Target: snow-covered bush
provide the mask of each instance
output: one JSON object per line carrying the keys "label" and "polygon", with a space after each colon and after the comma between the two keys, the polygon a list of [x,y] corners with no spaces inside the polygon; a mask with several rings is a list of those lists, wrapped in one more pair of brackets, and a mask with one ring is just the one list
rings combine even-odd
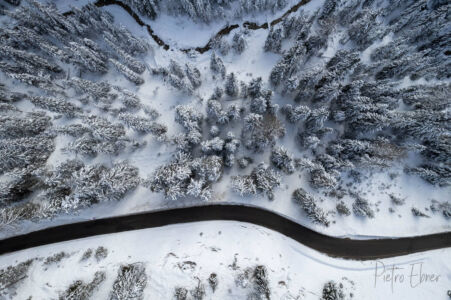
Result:
{"label": "snow-covered bush", "polygon": [[336,206],[336,208],[337,212],[341,215],[348,216],[352,213],[351,212],[347,205],[342,201],[340,201]]}
{"label": "snow-covered bush", "polygon": [[249,164],[253,163],[253,159],[250,157],[242,157],[237,160],[238,164],[238,166],[242,169],[246,168]]}
{"label": "snow-covered bush", "polygon": [[251,280],[253,287],[253,291],[248,295],[248,299],[259,300],[271,300],[271,291],[269,286],[268,273],[267,268],[263,265],[259,265],[254,268]]}
{"label": "snow-covered bush", "polygon": [[432,200],[431,203],[430,208],[433,213],[441,211],[444,217],[447,219],[451,218],[451,203],[448,201],[447,201],[440,203],[440,202],[436,200]]}
{"label": "snow-covered bush", "polygon": [[390,194],[389,196],[391,200],[392,203],[396,205],[404,205],[405,203],[405,198],[401,198],[394,195],[395,194]]}
{"label": "snow-covered bush", "polygon": [[191,297],[192,295],[193,300],[202,300],[204,297],[206,293],[205,288],[203,283],[199,280],[198,283],[198,285],[190,291]]}
{"label": "snow-covered bush", "polygon": [[299,146],[303,149],[315,149],[318,145],[320,143],[320,139],[315,135],[311,135],[303,131],[299,131],[297,135],[297,140],[299,144]]}
{"label": "snow-covered bush", "polygon": [[324,285],[322,293],[322,297],[321,300],[343,300],[345,299],[345,295],[342,288],[342,283],[338,284],[334,281],[329,281]]}
{"label": "snow-covered bush", "polygon": [[60,299],[69,300],[85,300],[89,299],[101,283],[105,280],[106,276],[105,272],[98,271],[94,275],[94,277],[92,281],[88,283],[78,280],[72,283],[60,297]]}
{"label": "snow-covered bush", "polygon": [[102,246],[99,246],[96,250],[94,256],[98,262],[99,261],[105,259],[108,255],[108,249]]}
{"label": "snow-covered bush", "polygon": [[174,291],[174,298],[177,300],[185,300],[187,299],[188,291],[186,288],[180,287],[176,287]]}
{"label": "snow-covered bush", "polygon": [[208,279],[209,284],[213,292],[215,292],[216,289],[218,285],[218,277],[216,273],[211,273]]}
{"label": "snow-covered bush", "polygon": [[355,200],[352,205],[353,211],[355,215],[364,217],[373,218],[374,218],[374,212],[370,206],[369,201],[357,195]]}
{"label": "snow-covered bush", "polygon": [[143,299],[143,293],[145,288],[147,284],[147,277],[145,268],[143,264],[138,262],[132,264],[124,265],[120,266],[117,276],[113,284],[113,288],[110,294],[109,299],[113,300],[134,299]]}
{"label": "snow-covered bush", "polygon": [[429,216],[423,212],[418,209],[419,208],[413,207],[412,207],[411,211],[414,216],[419,217],[425,217],[429,218]]}
{"label": "snow-covered bush", "polygon": [[46,266],[58,263],[62,261],[64,259],[70,257],[70,254],[63,251],[62,251],[49,256],[44,260],[43,265],[47,265]]}

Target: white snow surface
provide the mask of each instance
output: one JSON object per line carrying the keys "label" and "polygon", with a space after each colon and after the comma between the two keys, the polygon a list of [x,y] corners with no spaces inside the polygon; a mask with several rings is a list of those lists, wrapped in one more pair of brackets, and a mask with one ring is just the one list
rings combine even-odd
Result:
{"label": "white snow surface", "polygon": [[[174,287],[184,287],[189,290],[197,286],[199,280],[205,285],[206,295],[204,299],[245,299],[251,289],[237,286],[235,280],[247,268],[263,265],[267,268],[271,299],[320,299],[323,285],[330,280],[343,283],[347,294],[352,293],[356,299],[448,299],[446,293],[451,283],[451,248],[374,261],[357,261],[332,258],[304,246],[274,231],[253,224],[225,221],[209,221],[168,226],[99,236],[39,247],[1,256],[0,261],[0,269],[31,258],[45,258],[61,251],[71,254],[59,263],[44,267],[42,259],[33,262],[28,272],[28,277],[21,282],[13,299],[25,299],[32,295],[34,299],[55,299],[75,280],[91,281],[96,271],[106,272],[106,279],[94,294],[92,299],[107,299],[120,265],[141,262],[146,266],[147,283],[144,293],[144,299],[172,299]],[[98,261],[93,257],[81,262],[82,254],[89,248],[94,250],[100,246],[107,247],[108,255],[105,259]],[[418,283],[418,275],[421,267],[422,274],[434,274],[439,277],[438,281]],[[218,286],[214,294],[206,281],[211,273],[216,273],[218,277]],[[396,282],[382,280],[382,273],[385,267],[384,275],[391,274],[392,266],[396,268],[393,274],[398,275]],[[231,266],[236,257],[236,270]],[[191,268],[187,262],[195,262]]]}

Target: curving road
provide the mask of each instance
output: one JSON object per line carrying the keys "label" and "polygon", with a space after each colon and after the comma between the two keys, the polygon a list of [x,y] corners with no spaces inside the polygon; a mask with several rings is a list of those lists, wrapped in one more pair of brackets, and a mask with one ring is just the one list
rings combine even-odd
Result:
{"label": "curving road", "polygon": [[26,234],[5,239],[0,241],[0,254],[26,249],[38,246],[104,234],[108,234],[175,224],[216,220],[227,220],[251,223],[274,230],[307,246],[330,256],[359,260],[367,260],[391,257],[429,250],[451,247],[451,232],[405,238],[387,239],[355,240],[344,238],[337,238],[321,234],[299,224],[279,214],[259,207],[229,204],[215,204],[209,205],[170,209],[101,219],[63,225],[33,232]]}

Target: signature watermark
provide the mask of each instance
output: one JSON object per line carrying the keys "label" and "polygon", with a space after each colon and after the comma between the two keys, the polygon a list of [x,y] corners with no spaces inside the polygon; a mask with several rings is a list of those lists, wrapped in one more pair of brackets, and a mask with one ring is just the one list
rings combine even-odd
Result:
{"label": "signature watermark", "polygon": [[438,283],[440,279],[440,275],[435,273],[428,273],[422,261],[402,266],[402,267],[395,264],[391,265],[386,265],[381,261],[375,261],[374,278],[374,287],[382,285],[389,285],[393,294],[396,286],[406,284],[412,288],[417,288],[425,284]]}

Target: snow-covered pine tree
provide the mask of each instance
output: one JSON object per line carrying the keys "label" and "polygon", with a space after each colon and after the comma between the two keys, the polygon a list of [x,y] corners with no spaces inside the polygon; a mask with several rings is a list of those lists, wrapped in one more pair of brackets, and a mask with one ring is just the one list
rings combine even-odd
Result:
{"label": "snow-covered pine tree", "polygon": [[185,72],[188,79],[193,87],[193,89],[195,89],[201,86],[202,83],[201,78],[201,74],[198,68],[195,67],[188,64],[185,64]]}
{"label": "snow-covered pine tree", "polygon": [[69,46],[66,50],[71,53],[71,62],[75,63],[79,65],[83,68],[92,72],[106,73],[108,69],[106,61],[105,56],[100,53],[93,50],[86,46],[76,42],[69,42],[70,48]]}
{"label": "snow-covered pine tree", "polygon": [[71,118],[76,116],[82,112],[81,108],[67,101],[67,99],[51,97],[34,96],[29,98],[30,102],[31,102],[36,106],[40,108],[46,109],[50,111],[63,114]]}
{"label": "snow-covered pine tree", "polygon": [[237,80],[234,73],[232,72],[227,75],[224,90],[225,88],[225,93],[231,97],[235,97],[238,95],[239,91],[238,81]]}
{"label": "snow-covered pine tree", "polygon": [[160,138],[161,139],[163,135],[167,132],[167,127],[163,125],[153,122],[151,119],[134,115],[129,113],[120,113],[118,117],[121,120],[129,126],[137,131],[145,133],[150,133]]}
{"label": "snow-covered pine tree", "polygon": [[210,69],[211,69],[213,73],[221,75],[222,78],[225,78],[226,74],[226,70],[223,62],[222,59],[216,56],[215,52],[212,52],[210,60]]}
{"label": "snow-covered pine tree", "polygon": [[285,147],[281,147],[275,146],[271,152],[271,154],[270,159],[273,165],[277,168],[288,174],[292,174],[295,170],[293,158],[292,156]]}
{"label": "snow-covered pine tree", "polygon": [[109,58],[109,61],[115,66],[118,71],[119,72],[125,76],[128,80],[136,84],[136,85],[140,85],[144,83],[144,80],[136,73],[118,61],[112,58]]}
{"label": "snow-covered pine tree", "polygon": [[267,52],[281,53],[282,41],[283,37],[282,34],[282,30],[279,28],[275,29],[271,28],[268,34],[265,42],[264,49]]}
{"label": "snow-covered pine tree", "polygon": [[232,41],[232,47],[238,55],[244,52],[248,45],[244,35],[243,32],[238,32],[234,34]]}
{"label": "snow-covered pine tree", "polygon": [[308,106],[299,105],[293,108],[294,107],[290,104],[286,104],[286,105],[282,107],[281,111],[286,117],[286,118],[289,122],[293,124],[297,123],[301,121],[305,121],[309,116],[311,111]]}
{"label": "snow-covered pine tree", "polygon": [[293,193],[292,198],[295,203],[299,204],[304,211],[311,220],[315,223],[320,224],[327,227],[330,223],[325,212],[316,204],[316,200],[302,188],[297,188]]}
{"label": "snow-covered pine tree", "polygon": [[142,74],[145,70],[146,68],[144,64],[136,59],[132,56],[117,46],[114,42],[107,38],[107,36],[104,36],[104,39],[107,44],[111,47],[121,59],[125,64],[125,65],[133,71],[138,74]]}

